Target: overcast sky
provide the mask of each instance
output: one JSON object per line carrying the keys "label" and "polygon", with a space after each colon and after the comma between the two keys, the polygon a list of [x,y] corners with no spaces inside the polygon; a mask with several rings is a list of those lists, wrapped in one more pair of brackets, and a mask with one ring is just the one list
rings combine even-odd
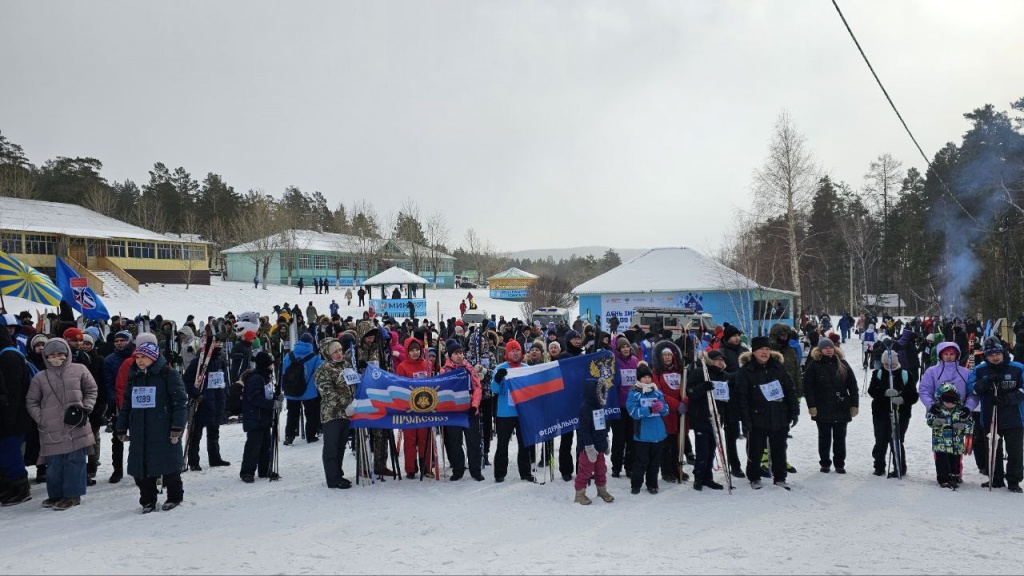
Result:
{"label": "overcast sky", "polygon": [[[258,187],[279,197],[286,185],[323,193],[332,205],[368,199],[384,214],[412,197],[426,215],[440,210],[447,216],[456,245],[470,226],[504,250],[600,244],[635,248],[676,245],[714,250],[739,209],[750,206],[752,171],[762,164],[775,120],[787,109],[826,173],[860,188],[870,161],[888,151],[909,166],[923,166],[828,0],[659,2],[525,1],[206,2],[39,2],[32,0],[0,3],[0,129],[38,165],[55,156],[96,156],[108,181],[133,180],[143,185],[154,162],[185,168],[200,182],[212,170],[241,192]],[[930,158],[946,141],[958,141],[968,126],[961,114],[990,102],[1002,111],[1024,94],[1024,1],[839,1],[868,56]]]}

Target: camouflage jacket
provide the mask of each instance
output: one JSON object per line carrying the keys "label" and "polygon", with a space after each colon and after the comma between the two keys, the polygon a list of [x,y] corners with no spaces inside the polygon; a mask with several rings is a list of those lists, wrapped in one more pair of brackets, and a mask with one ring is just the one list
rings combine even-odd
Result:
{"label": "camouflage jacket", "polygon": [[350,355],[346,354],[341,362],[332,361],[327,351],[332,343],[339,342],[333,338],[327,338],[320,343],[320,353],[325,361],[314,373],[314,381],[321,398],[321,405],[320,409],[321,421],[325,423],[336,419],[347,419],[346,410],[353,401],[355,392],[354,387],[346,384],[343,372],[345,368],[353,368]]}

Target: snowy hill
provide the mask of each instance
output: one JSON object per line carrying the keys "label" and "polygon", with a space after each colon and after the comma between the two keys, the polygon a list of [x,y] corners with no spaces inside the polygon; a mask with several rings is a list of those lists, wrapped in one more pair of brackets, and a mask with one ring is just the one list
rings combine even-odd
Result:
{"label": "snowy hill", "polygon": [[[584,258],[589,255],[597,259],[601,258],[610,247],[604,246],[580,246],[582,247],[523,250],[509,253],[509,257],[515,259],[529,259],[533,260],[544,259],[550,256],[556,261],[569,259],[574,254],[579,257]],[[613,248],[624,262],[643,253],[647,249]]]}
{"label": "snowy hill", "polygon": [[[543,486],[518,480],[515,471],[516,442],[510,444],[512,467],[505,483],[494,483],[490,467],[483,472],[487,480],[450,482],[403,480],[344,490],[327,489],[321,467],[321,443],[280,447],[281,482],[245,484],[237,478],[245,434],[237,423],[221,427],[222,456],[233,463],[227,468],[207,468],[205,449],[201,450],[204,470],[184,474],[185,503],[173,511],[141,515],[137,489],[129,477],[115,486],[106,482],[110,474],[109,435],[103,432],[99,484],[89,489],[81,505],[63,513],[40,509],[46,486],[34,484],[32,501],[2,510],[5,532],[0,549],[0,573],[231,573],[262,574],[337,573],[424,574],[805,573],[1018,573],[1024,557],[1019,541],[1022,498],[1005,490],[985,491],[972,457],[965,460],[965,486],[955,493],[937,486],[923,408],[916,406],[907,437],[909,473],[902,481],[871,476],[873,440],[869,398],[861,397],[861,413],[849,427],[847,475],[818,473],[816,428],[805,411],[789,445],[788,459],[799,471],[789,477],[792,493],[769,485],[755,493],[743,479],[731,494],[662,483],[660,495],[631,495],[627,478],[608,478],[615,503],[573,504],[573,486],[558,479]],[[245,284],[216,281],[213,287],[144,287],[140,295],[108,303],[112,310],[162,312],[181,321],[189,310],[198,315],[253,308],[261,310],[284,299],[297,302],[296,288],[253,289]],[[436,297],[447,316],[466,291],[427,292],[433,308]],[[516,313],[516,304],[486,301],[480,292],[481,307],[509,316]],[[858,339],[843,346],[860,380]],[[341,294],[302,296],[302,304],[313,298],[318,308]],[[354,479],[354,459],[346,453],[345,472]]]}

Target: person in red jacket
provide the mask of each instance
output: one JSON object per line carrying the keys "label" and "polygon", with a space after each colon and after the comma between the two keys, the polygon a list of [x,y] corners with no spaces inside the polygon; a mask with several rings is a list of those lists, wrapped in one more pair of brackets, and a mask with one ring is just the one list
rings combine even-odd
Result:
{"label": "person in red jacket", "polygon": [[[425,474],[430,471],[433,463],[430,457],[432,450],[431,445],[430,428],[403,429],[403,448],[406,474],[409,479],[414,479],[419,471]],[[410,336],[405,342],[406,358],[395,367],[395,373],[400,376],[411,378],[428,378],[433,375],[431,363],[424,357],[422,342]]]}
{"label": "person in red jacket", "polygon": [[[472,479],[479,481],[485,480],[482,474],[481,427],[479,408],[482,394],[480,380],[473,366],[466,361],[463,347],[458,338],[452,338],[446,344],[447,359],[441,370],[441,374],[463,367],[469,372],[471,387],[470,394],[469,427],[444,426],[444,441],[448,457],[452,467],[451,481],[457,481],[463,477],[467,465],[466,458],[468,454],[468,465]],[[466,450],[463,452],[463,437],[465,437]]]}
{"label": "person in red jacket", "polygon": [[[669,340],[663,340],[655,345],[652,356],[654,382],[662,393],[669,408],[668,414],[663,417],[666,431],[668,435],[663,442],[662,478],[667,482],[679,482],[679,440],[681,416],[685,414],[688,400],[682,387],[682,355],[678,347]],[[682,480],[689,480],[688,474],[683,473]]]}

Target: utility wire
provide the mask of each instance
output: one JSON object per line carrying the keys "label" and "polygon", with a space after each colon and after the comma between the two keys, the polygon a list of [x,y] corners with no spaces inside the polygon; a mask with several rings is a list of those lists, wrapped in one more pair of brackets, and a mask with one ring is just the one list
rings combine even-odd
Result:
{"label": "utility wire", "polygon": [[850,36],[888,102],[915,146],[930,169],[946,192],[963,212],[983,230],[989,229],[985,226],[972,215],[952,192],[935,169],[900,113],[865,53],[840,8],[836,0],[831,0]]}

